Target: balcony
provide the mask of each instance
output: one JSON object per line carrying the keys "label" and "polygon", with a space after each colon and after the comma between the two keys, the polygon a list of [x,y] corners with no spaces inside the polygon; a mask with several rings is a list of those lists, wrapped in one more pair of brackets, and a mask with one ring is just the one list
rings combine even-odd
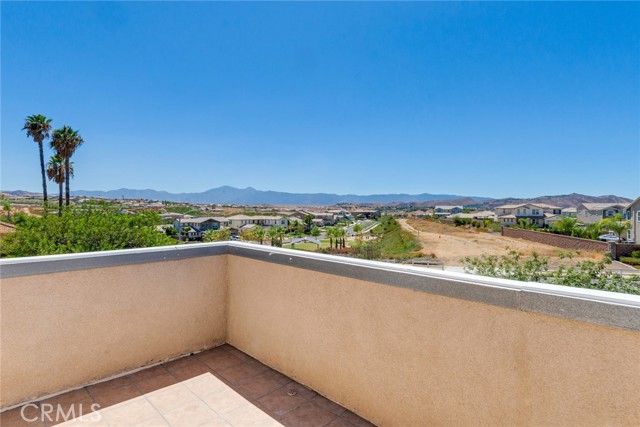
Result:
{"label": "balcony", "polygon": [[25,415],[38,426],[61,424],[41,417],[48,404],[97,404],[98,418],[69,420],[64,425],[206,425],[362,426],[493,425],[640,425],[640,297],[490,278],[308,253],[235,242],[2,260],[0,295],[1,320],[0,407],[4,409],[2,426],[25,421],[14,417],[29,402]]}

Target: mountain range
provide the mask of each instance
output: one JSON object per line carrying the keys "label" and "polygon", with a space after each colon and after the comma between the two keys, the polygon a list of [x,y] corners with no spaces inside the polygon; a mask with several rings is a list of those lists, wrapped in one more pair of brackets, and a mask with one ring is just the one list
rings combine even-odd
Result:
{"label": "mountain range", "polygon": [[543,196],[527,199],[509,198],[486,200],[480,203],[483,207],[491,209],[504,204],[539,203],[546,204],[563,208],[570,207],[576,207],[583,203],[611,203],[628,204],[633,200],[626,198],[613,195],[594,196],[572,193],[567,195]]}
{"label": "mountain range", "polygon": [[[82,190],[72,191],[72,195],[78,195],[116,199],[122,198],[131,199],[163,200],[181,202],[200,203],[235,204],[305,205],[333,205],[341,203],[357,203],[361,204],[372,203],[419,202],[434,200],[449,200],[461,198],[463,196],[446,194],[432,194],[426,193],[414,195],[406,194],[342,195],[326,193],[292,193],[272,191],[264,191],[249,187],[242,189],[229,186],[222,186],[198,193],[173,193],[149,189],[141,190],[121,188],[117,190],[103,191],[94,191]],[[479,201],[489,199],[485,197],[470,197],[474,200]]]}
{"label": "mountain range", "polygon": [[[632,200],[627,198],[613,195],[593,196],[575,193],[564,195],[543,196],[532,198],[510,198],[492,199],[488,198],[483,200],[477,201],[467,198],[448,200],[446,204],[465,206],[488,210],[492,210],[498,206],[509,204],[540,203],[555,206],[562,208],[575,207],[583,203],[616,203],[625,205],[630,203]],[[434,205],[430,202],[420,202],[412,205],[419,209],[425,208]]]}
{"label": "mountain range", "polygon": [[[562,207],[576,206],[582,203],[631,203],[630,199],[613,195],[595,196],[573,193],[565,195],[544,196],[533,198],[508,198],[494,199],[487,197],[424,193],[415,195],[405,194],[343,195],[324,193],[292,193],[272,191],[263,191],[250,187],[242,189],[229,186],[223,186],[198,193],[173,193],[148,189],[144,190],[128,189],[124,188],[116,190],[104,191],[91,191],[85,190],[71,191],[74,196],[81,196],[99,197],[113,199],[132,199],[161,200],[196,203],[241,204],[306,205],[328,206],[343,203],[372,204],[395,204],[419,208],[433,205],[438,202],[442,204],[472,206],[484,209],[490,209],[503,204],[534,203],[542,203]],[[40,196],[39,193],[18,190],[1,192],[15,196]]]}

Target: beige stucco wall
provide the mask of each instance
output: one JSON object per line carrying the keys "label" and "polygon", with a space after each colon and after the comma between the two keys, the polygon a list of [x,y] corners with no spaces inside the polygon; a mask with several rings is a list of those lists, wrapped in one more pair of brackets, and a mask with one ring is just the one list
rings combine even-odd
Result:
{"label": "beige stucco wall", "polygon": [[501,425],[563,426],[640,425],[640,333],[466,301],[243,258],[229,256],[228,342],[240,349],[382,426]]}
{"label": "beige stucco wall", "polygon": [[0,351],[0,408],[58,391],[70,388],[155,362],[223,343],[226,332],[226,300],[227,294],[226,255],[198,258],[4,279],[0,287],[0,328],[2,347]]}

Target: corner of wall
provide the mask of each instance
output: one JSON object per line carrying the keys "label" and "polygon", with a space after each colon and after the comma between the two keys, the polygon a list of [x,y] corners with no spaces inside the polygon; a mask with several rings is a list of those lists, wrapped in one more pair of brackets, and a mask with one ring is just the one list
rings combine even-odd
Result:
{"label": "corner of wall", "polygon": [[226,254],[222,255],[224,258],[224,267],[223,278],[225,285],[225,293],[224,316],[224,338],[223,336],[224,343],[228,343],[229,329],[229,317],[230,297],[231,277],[229,261],[230,254]]}

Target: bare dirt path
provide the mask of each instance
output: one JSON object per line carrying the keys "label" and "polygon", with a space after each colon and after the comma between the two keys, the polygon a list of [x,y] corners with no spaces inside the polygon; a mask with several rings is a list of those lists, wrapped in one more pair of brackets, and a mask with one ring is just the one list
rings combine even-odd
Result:
{"label": "bare dirt path", "polygon": [[[544,256],[550,257],[550,264],[555,265],[561,263],[558,255],[563,249],[534,242],[502,236],[495,233],[479,232],[474,229],[468,229],[426,220],[412,219],[398,219],[401,226],[415,235],[423,246],[422,252],[426,254],[432,254],[449,266],[463,265],[461,259],[465,257],[478,257],[484,255],[506,255],[509,249],[513,249],[528,255],[534,252]],[[572,262],[588,259],[594,260],[603,258],[603,254],[594,252],[582,252],[575,257]]]}

